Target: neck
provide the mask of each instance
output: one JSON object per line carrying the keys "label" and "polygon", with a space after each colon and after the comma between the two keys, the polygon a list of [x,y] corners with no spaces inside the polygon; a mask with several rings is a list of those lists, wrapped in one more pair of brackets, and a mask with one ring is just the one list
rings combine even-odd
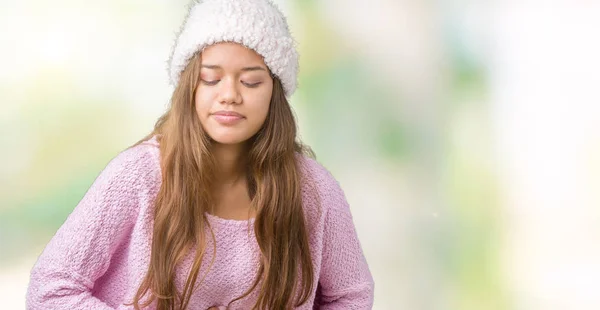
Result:
{"label": "neck", "polygon": [[247,163],[245,154],[246,150],[245,146],[241,144],[232,145],[228,145],[215,143],[213,146],[213,151],[216,161],[216,175],[215,184],[217,188],[225,186],[232,186],[236,184],[240,181],[244,181],[246,177],[246,163]]}

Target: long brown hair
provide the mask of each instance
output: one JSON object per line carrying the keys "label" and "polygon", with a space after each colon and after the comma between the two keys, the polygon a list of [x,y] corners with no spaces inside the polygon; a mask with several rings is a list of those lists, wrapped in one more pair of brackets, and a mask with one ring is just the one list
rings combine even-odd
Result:
{"label": "long brown hair", "polygon": [[[214,242],[214,235],[205,214],[212,207],[211,186],[215,169],[215,159],[211,153],[211,140],[201,126],[195,110],[195,93],[199,80],[201,64],[200,53],[196,53],[185,68],[171,98],[170,107],[158,120],[151,134],[139,141],[136,145],[156,135],[160,143],[162,183],[155,201],[154,226],[149,267],[132,303],[138,309],[157,301],[158,310],[184,309],[188,306],[195,284],[198,280],[202,259],[206,251],[205,224],[209,228]],[[314,276],[309,247],[308,228],[302,208],[300,172],[296,157],[299,153],[314,157],[312,151],[297,140],[296,121],[279,79],[274,76],[273,91],[268,115],[260,131],[249,140],[247,180],[252,206],[256,212],[254,231],[261,253],[261,258],[258,273],[250,289],[233,301],[243,299],[258,287],[259,295],[253,309],[286,309],[306,303],[312,293]],[[197,248],[194,261],[182,292],[177,290],[174,280],[176,268],[194,244]],[[149,291],[149,299],[140,305],[141,298]],[[213,261],[216,250],[213,246]]]}

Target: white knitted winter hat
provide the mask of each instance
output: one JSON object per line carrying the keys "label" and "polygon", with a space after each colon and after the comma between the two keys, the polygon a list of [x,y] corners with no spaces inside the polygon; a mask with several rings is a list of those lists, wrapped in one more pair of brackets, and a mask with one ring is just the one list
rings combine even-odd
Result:
{"label": "white knitted winter hat", "polygon": [[284,16],[274,3],[268,0],[194,0],[190,5],[189,11],[175,42],[169,61],[169,74],[172,85],[176,86],[182,72],[195,52],[203,49],[212,44],[220,42],[235,42],[243,45],[255,51],[263,57],[265,63],[274,75],[276,75],[281,81],[287,98],[295,91],[297,85],[298,63],[298,54],[296,50],[296,43],[290,34],[288,25]]}

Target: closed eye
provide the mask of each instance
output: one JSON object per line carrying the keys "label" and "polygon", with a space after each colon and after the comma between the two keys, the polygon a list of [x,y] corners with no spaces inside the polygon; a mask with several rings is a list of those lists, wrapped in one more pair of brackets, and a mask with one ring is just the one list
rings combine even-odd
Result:
{"label": "closed eye", "polygon": [[247,83],[242,81],[242,85],[243,84],[247,87],[251,88],[255,88],[259,86],[262,82],[252,83]]}
{"label": "closed eye", "polygon": [[215,80],[211,81],[201,80],[203,84],[210,86],[213,86],[217,84],[220,80]]}

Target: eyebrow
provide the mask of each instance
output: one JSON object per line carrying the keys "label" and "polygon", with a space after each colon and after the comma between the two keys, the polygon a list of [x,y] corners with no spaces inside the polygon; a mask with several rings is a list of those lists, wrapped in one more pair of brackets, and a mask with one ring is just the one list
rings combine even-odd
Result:
{"label": "eyebrow", "polygon": [[[254,66],[250,67],[245,67],[240,70],[242,71],[264,71],[266,72],[267,70],[260,66]],[[215,65],[203,64],[202,67],[203,68],[218,70],[222,70],[223,69],[221,66]]]}

